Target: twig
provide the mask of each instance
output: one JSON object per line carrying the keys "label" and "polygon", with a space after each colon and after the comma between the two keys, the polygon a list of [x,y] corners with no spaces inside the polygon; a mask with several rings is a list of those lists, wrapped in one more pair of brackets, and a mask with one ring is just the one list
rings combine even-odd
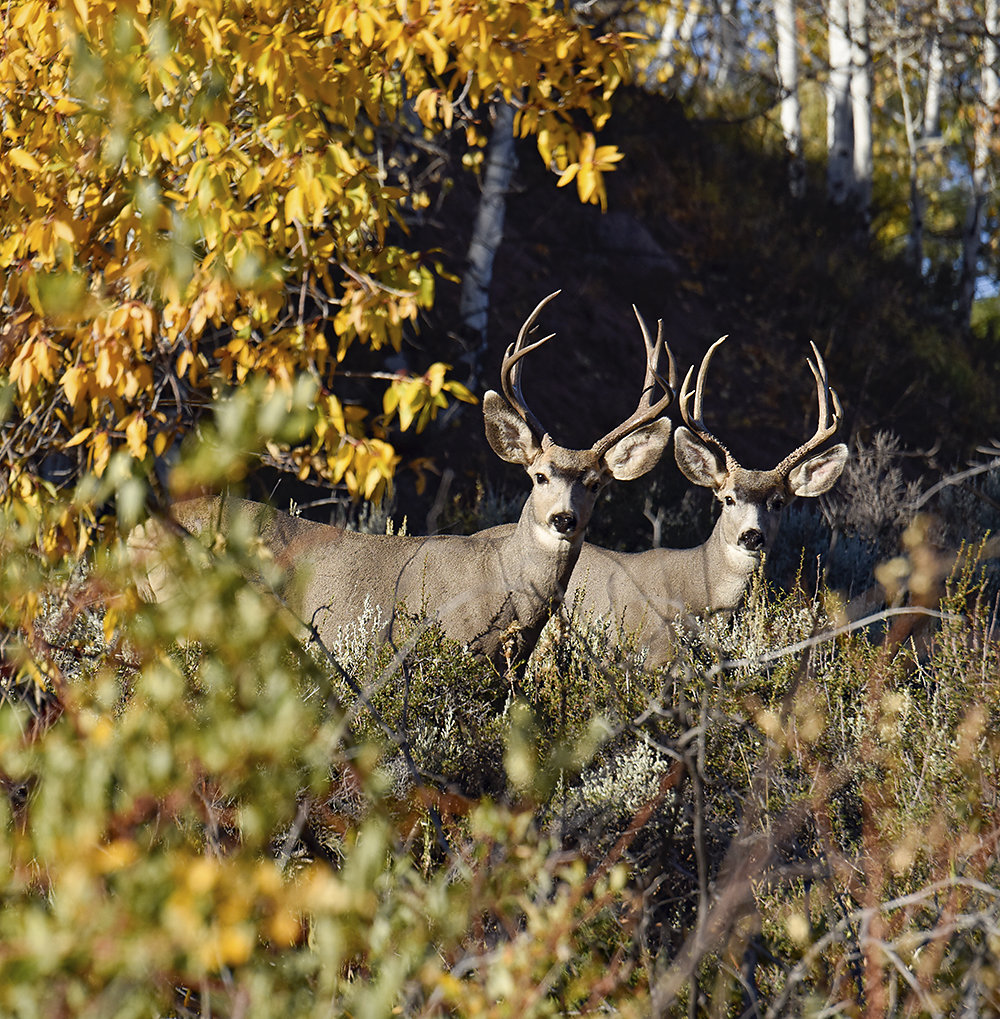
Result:
{"label": "twig", "polygon": [[706,678],[710,678],[724,671],[730,671],[758,664],[763,664],[780,659],[854,631],[895,616],[920,615],[952,622],[960,621],[964,618],[959,614],[941,611],[921,606],[905,606],[886,609],[827,631],[823,631],[801,641],[748,658],[725,660],[714,665],[706,672]]}
{"label": "twig", "polygon": [[[945,477],[932,486],[917,499],[913,505],[915,509],[919,509],[940,491],[947,487],[958,484],[971,477],[986,473],[1000,468],[1000,456],[986,463],[976,465],[965,470]],[[980,447],[980,451],[987,453],[987,449]]]}

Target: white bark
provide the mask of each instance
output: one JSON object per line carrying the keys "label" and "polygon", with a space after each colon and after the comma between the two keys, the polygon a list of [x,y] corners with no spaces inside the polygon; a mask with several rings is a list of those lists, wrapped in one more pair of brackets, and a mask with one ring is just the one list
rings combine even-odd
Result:
{"label": "white bark", "polygon": [[943,29],[949,18],[948,0],[937,0],[936,9],[936,16],[932,31],[931,43],[927,67],[927,80],[923,113],[922,138],[927,140],[940,138],[942,84],[944,71],[944,63],[941,40]]}
{"label": "white bark", "polygon": [[919,125],[910,104],[901,43],[897,38],[896,50],[897,78],[903,105],[904,120],[910,164],[910,228],[907,245],[907,257],[918,273],[923,274],[924,199],[921,190],[921,167],[927,148],[940,140],[941,104],[944,64],[941,40],[943,28],[948,17],[948,0],[937,0],[927,62],[925,96]]}
{"label": "white bark", "polygon": [[871,55],[869,47],[868,20],[868,0],[848,0],[848,9],[852,58],[851,65],[850,89],[853,129],[853,198],[864,223],[868,224],[873,174],[871,88]]}
{"label": "white bark", "polygon": [[717,46],[719,55],[718,70],[716,82],[720,89],[724,89],[730,82],[731,75],[739,64],[739,48],[741,36],[737,23],[738,14],[736,0],[718,0],[718,33]]}
{"label": "white bark", "polygon": [[[701,5],[696,2],[687,3],[680,2],[669,5],[657,42],[655,65],[673,64],[675,44],[679,42],[683,44],[689,43],[701,12]],[[680,16],[683,11],[683,20]]]}
{"label": "white bark", "polygon": [[909,158],[910,226],[907,240],[906,257],[919,276],[923,274],[923,205],[919,187],[919,158],[916,128],[909,99],[903,50],[902,35],[897,31],[895,50],[895,60],[898,86],[902,104],[905,133]]}
{"label": "white bark", "polygon": [[835,205],[844,205],[852,191],[853,163],[853,132],[851,118],[851,48],[849,34],[848,0],[830,0],[828,7],[828,25],[829,77],[827,87],[827,195]]}
{"label": "white bark", "polygon": [[990,183],[989,159],[993,140],[994,119],[1000,106],[1000,77],[998,73],[998,52],[997,37],[1000,30],[1000,15],[998,11],[998,0],[985,0],[985,31],[980,79],[980,104],[976,112],[972,177],[972,192],[967,220],[963,232],[963,252],[959,308],[963,323],[969,324],[978,274],[978,262],[982,244],[983,214]]}
{"label": "white bark", "polygon": [[495,257],[503,237],[506,199],[517,163],[513,131],[514,109],[511,104],[501,101],[496,104],[493,131],[487,150],[483,186],[467,257],[467,269],[464,276],[460,298],[460,317],[473,343],[479,345],[472,352],[473,374],[478,352],[485,348],[489,308],[489,296]]}
{"label": "white bark", "polygon": [[795,0],[774,0],[776,35],[777,76],[780,92],[780,119],[786,149],[789,159],[789,189],[792,197],[801,197],[805,190],[805,171],[802,150],[802,132],[799,93],[799,60]]}

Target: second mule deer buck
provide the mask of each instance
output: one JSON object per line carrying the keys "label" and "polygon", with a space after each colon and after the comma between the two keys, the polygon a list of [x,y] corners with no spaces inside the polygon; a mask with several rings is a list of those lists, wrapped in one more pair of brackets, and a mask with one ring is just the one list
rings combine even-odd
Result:
{"label": "second mule deer buck", "polygon": [[819,421],[815,434],[770,470],[745,469],[704,424],[702,409],[705,379],[712,356],[726,337],[719,339],[704,354],[693,395],[689,389],[694,367],[687,372],[678,401],[684,423],[674,433],[675,458],[681,471],[693,484],[712,489],[721,506],[721,513],[709,538],[702,545],[687,549],[655,549],[638,553],[620,553],[585,543],[572,577],[565,604],[587,618],[606,618],[620,626],[625,634],[637,636],[639,646],[647,648],[647,666],[653,668],[668,663],[674,644],[674,619],[683,612],[730,612],[738,606],[753,575],[774,538],[782,511],[796,497],[816,497],[829,490],[840,476],[848,456],[847,446],[841,443],[816,453],[820,446],[837,432],[842,415],[839,399],[829,385],[825,364],[814,343],[808,363],[816,381]]}
{"label": "second mule deer buck", "polygon": [[[502,394],[489,390],[482,401],[487,437],[493,449],[503,460],[523,466],[533,485],[516,525],[503,525],[466,536],[447,535],[426,537],[364,534],[283,514],[260,504],[234,499],[191,499],[173,506],[173,518],[189,531],[226,530],[235,512],[250,515],[255,531],[291,579],[286,590],[277,592],[291,609],[329,647],[362,616],[376,609],[382,620],[381,640],[391,640],[398,631],[397,608],[402,605],[412,616],[439,620],[446,635],[464,644],[502,673],[510,666],[519,667],[529,656],[547,619],[561,601],[599,491],[612,479],[636,479],[655,465],[669,441],[671,423],[659,417],[675,394],[656,372],[663,348],[662,334],[653,344],[640,318],[646,353],[645,384],[635,412],[586,451],[558,446],[525,403],[520,386],[523,358],[553,337],[527,343],[528,333],[540,312],[556,293],[539,302],[506,352],[501,369]],[[162,539],[155,524],[129,539],[130,547],[141,554],[155,551]],[[154,560],[143,595],[163,599],[169,580]]]}

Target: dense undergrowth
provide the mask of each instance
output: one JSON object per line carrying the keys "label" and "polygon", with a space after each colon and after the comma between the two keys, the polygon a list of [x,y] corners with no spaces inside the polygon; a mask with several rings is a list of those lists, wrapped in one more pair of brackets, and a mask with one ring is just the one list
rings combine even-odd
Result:
{"label": "dense undergrowth", "polygon": [[46,562],[36,549],[41,521],[24,510],[3,522],[0,597],[3,616],[0,836],[8,869],[0,912],[0,1012],[11,1016],[536,1015],[597,1012],[629,1015],[988,1014],[1000,1008],[1000,802],[1000,651],[987,517],[995,500],[995,471],[925,497],[899,477],[891,440],[856,450],[842,501],[791,515],[769,570],[734,621],[705,620],[679,638],[672,668],[651,676],[627,637],[577,619],[551,627],[524,677],[495,676],[418,620],[398,649],[370,647],[364,624],[339,648],[303,647],[285,610],[244,576],[269,577],[274,567],[248,537],[233,533],[207,569],[200,545],[178,542],[171,559],[182,595],[163,605],[143,605],[129,591],[121,548],[111,547],[83,562]]}

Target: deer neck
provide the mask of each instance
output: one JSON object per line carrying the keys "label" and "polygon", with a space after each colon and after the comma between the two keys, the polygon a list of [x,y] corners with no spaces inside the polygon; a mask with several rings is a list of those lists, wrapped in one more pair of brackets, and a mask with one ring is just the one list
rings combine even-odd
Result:
{"label": "deer neck", "polygon": [[490,573],[492,595],[489,601],[489,618],[483,627],[481,635],[470,644],[471,649],[491,660],[501,673],[510,665],[517,674],[521,672],[547,621],[561,603],[582,546],[582,534],[574,541],[558,541],[537,524],[531,506],[527,504],[516,524],[505,524],[479,533],[478,537],[487,543],[491,553],[483,565]]}
{"label": "deer neck", "polygon": [[706,604],[709,609],[717,611],[734,609],[738,606],[749,583],[760,562],[760,558],[728,543],[723,534],[723,523],[720,517],[707,541],[701,546],[704,562],[702,574],[706,580]]}
{"label": "deer neck", "polygon": [[542,611],[546,614],[561,601],[583,544],[582,530],[572,541],[559,538],[547,526],[538,523],[530,498],[525,504],[518,522],[505,541],[500,553],[505,575],[510,578],[520,578],[511,589],[518,589],[545,606]]}

